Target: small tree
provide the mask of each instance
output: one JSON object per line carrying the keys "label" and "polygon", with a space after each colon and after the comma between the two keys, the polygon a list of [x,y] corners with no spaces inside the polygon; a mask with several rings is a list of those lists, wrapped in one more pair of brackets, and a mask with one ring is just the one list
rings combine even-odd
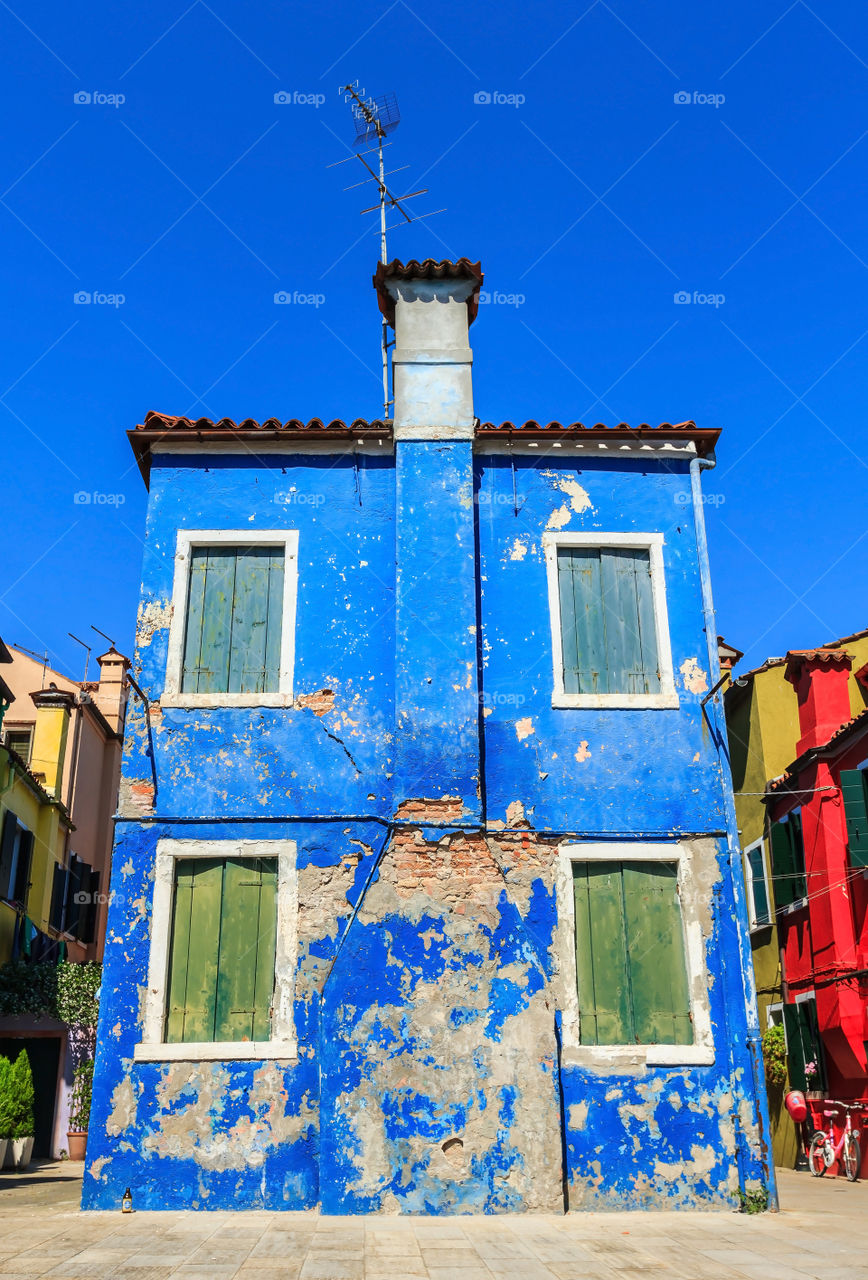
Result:
{"label": "small tree", "polygon": [[22,1049],[13,1064],[9,1075],[12,1113],[11,1138],[16,1139],[32,1137],[35,1132],[33,1079],[27,1051]]}
{"label": "small tree", "polygon": [[86,1060],[77,1067],[74,1075],[69,1123],[70,1132],[83,1133],[88,1131],[89,1119],[91,1106],[94,1065],[93,1060]]}
{"label": "small tree", "polygon": [[8,1058],[0,1056],[0,1140],[11,1139],[13,1124],[11,1078],[12,1070],[12,1064]]}

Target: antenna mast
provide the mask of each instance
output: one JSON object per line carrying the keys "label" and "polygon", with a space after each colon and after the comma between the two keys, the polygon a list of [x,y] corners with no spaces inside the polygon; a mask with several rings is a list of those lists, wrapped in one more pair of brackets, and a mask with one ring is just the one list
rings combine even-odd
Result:
{"label": "antenna mast", "polygon": [[[367,96],[356,81],[341,87],[339,91],[350,105],[355,126],[354,154],[370,175],[363,183],[373,179],[378,188],[378,203],[360,212],[365,214],[380,210],[380,260],[384,265],[388,263],[386,215],[387,207],[397,209],[406,224],[420,220],[410,215],[404,208],[402,202],[427,193],[426,188],[398,197],[386,186],[383,152],[387,136],[400,124],[400,114],[395,94],[387,94],[377,98]],[[388,420],[393,401],[389,394],[388,359],[389,346],[388,323],[384,316],[382,324],[383,419]],[[368,162],[364,156],[377,154],[377,172]],[[375,144],[367,150],[356,150],[371,144]],[[407,165],[389,172],[398,172]]]}

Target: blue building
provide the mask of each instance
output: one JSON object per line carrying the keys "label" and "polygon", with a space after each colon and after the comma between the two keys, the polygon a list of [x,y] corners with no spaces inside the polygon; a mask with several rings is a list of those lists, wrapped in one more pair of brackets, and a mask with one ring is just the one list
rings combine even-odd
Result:
{"label": "blue building", "polygon": [[150,491],[135,674],[142,693],[128,715],[83,1206],[115,1208],[128,1185],[138,1207],[299,1209],[319,1204],[328,1213],[522,1212],[733,1204],[740,1189],[774,1191],[722,713],[713,693],[719,674],[699,484],[719,433],[690,424],[596,427],[479,422],[473,408],[469,335],[482,281],[479,265],[461,261],[380,265],[374,279],[380,309],[395,330],[393,421],[192,421],[150,413],[129,437]]}

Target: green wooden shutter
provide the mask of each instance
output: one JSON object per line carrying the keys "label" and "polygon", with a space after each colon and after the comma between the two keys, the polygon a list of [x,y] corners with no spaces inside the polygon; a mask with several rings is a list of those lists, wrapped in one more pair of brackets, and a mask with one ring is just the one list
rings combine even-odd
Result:
{"label": "green wooden shutter", "polygon": [[868,867],[868,787],[868,774],[863,770],[842,770],[840,774],[840,784],[845,814],[850,862],[851,867]]}
{"label": "green wooden shutter", "polygon": [[615,862],[573,863],[576,910],[577,970],[582,1043],[606,1045],[631,1043],[632,1035],[627,970],[627,951],[620,864]]}
{"label": "green wooden shutter", "polygon": [[602,594],[600,579],[600,552],[596,549],[558,548],[558,570],[565,693],[600,693],[608,691],[605,639],[601,604]]}
{"label": "green wooden shutter", "polygon": [[789,822],[785,819],[770,824],[770,835],[772,870],[774,882],[774,894],[776,905],[780,908],[788,906],[796,899],[795,869],[793,861],[793,850]]}
{"label": "green wooden shutter", "polygon": [[168,988],[166,1038],[170,1042],[232,1042],[268,1039],[274,983],[277,873],[276,860],[240,859],[186,859],[177,862]]}
{"label": "green wooden shutter", "polygon": [[770,923],[771,919],[765,875],[764,853],[762,845],[756,845],[745,854],[750,873],[750,884],[753,908],[754,923],[759,926]]}
{"label": "green wooden shutter", "polygon": [[641,549],[560,547],[558,551],[558,576],[565,693],[636,693],[659,692],[660,683],[649,552]]}
{"label": "green wooden shutter", "polygon": [[284,563],[282,549],[263,547],[238,549],[232,612],[232,624],[229,684],[229,692],[255,692],[276,691],[278,687]]}
{"label": "green wooden shutter", "polygon": [[192,549],[182,679],[183,692],[272,692],[278,690],[279,680],[285,553],[279,547],[220,547]]}
{"label": "green wooden shutter", "polygon": [[625,919],[627,924],[629,985],[633,1009],[633,1041],[639,1044],[691,1044],[693,1040],[680,905],[677,889],[677,866],[669,863],[627,862],[622,867]]}
{"label": "green wooden shutter", "polygon": [[610,692],[639,693],[658,692],[660,688],[650,575],[650,552],[645,550],[609,548],[601,552],[602,601]]}
{"label": "green wooden shutter", "polygon": [[187,859],[177,861],[174,910],[168,988],[166,1038],[170,1042],[208,1042],[214,1039],[223,873],[223,859]]}
{"label": "green wooden shutter", "polygon": [[804,1091],[806,1087],[805,1059],[801,1035],[801,1020],[799,1014],[799,1005],[784,1003],[783,1008],[784,1024],[787,1049],[787,1062],[790,1088]]}
{"label": "green wooden shutter", "polygon": [[792,851],[792,863],[794,876],[793,885],[794,900],[806,897],[807,893],[807,884],[801,812],[794,810],[788,816],[789,837]]}
{"label": "green wooden shutter", "polygon": [[276,865],[271,861],[244,859],[227,861],[225,867],[214,1040],[221,1041],[260,1040],[268,1038],[274,978],[276,908]]}

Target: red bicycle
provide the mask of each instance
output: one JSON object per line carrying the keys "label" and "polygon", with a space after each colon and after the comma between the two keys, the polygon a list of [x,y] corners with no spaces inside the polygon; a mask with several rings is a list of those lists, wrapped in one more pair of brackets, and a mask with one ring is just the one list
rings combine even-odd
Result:
{"label": "red bicycle", "polygon": [[823,1116],[829,1120],[828,1132],[817,1130],[811,1140],[808,1153],[808,1161],[811,1174],[816,1177],[821,1177],[840,1157],[842,1161],[847,1180],[854,1182],[858,1179],[861,1166],[861,1152],[859,1140],[860,1131],[852,1126],[850,1112],[863,1110],[861,1106],[855,1106],[829,1101],[826,1107],[844,1110],[846,1117],[844,1127],[840,1140],[836,1143],[834,1139],[834,1119],[837,1114],[836,1110],[824,1109]]}

